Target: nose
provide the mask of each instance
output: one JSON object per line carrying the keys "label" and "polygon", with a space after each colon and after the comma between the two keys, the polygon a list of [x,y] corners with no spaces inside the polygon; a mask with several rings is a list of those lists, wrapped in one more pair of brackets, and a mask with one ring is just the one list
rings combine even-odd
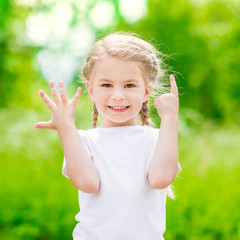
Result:
{"label": "nose", "polygon": [[121,100],[125,98],[124,91],[123,90],[119,88],[115,88],[113,93],[112,98],[114,100]]}

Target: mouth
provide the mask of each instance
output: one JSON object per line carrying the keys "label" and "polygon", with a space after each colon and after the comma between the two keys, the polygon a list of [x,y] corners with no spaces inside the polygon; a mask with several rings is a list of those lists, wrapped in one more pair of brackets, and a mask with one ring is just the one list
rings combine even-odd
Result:
{"label": "mouth", "polygon": [[130,106],[107,106],[108,108],[115,112],[123,112],[127,110]]}

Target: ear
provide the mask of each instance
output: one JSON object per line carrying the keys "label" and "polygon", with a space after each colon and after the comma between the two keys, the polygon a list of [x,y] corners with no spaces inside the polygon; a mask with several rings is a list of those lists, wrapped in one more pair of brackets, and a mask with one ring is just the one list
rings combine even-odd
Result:
{"label": "ear", "polygon": [[144,102],[147,101],[151,93],[152,89],[152,84],[151,86],[150,84],[146,86],[145,91]]}
{"label": "ear", "polygon": [[94,103],[93,87],[92,89],[92,87],[89,80],[85,81],[85,84],[87,88],[89,96]]}

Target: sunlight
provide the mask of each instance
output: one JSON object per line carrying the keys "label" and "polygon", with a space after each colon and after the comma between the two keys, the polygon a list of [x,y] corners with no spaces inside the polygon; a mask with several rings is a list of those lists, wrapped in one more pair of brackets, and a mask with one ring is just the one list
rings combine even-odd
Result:
{"label": "sunlight", "polygon": [[16,0],[17,3],[23,5],[34,6],[36,4],[37,0]]}
{"label": "sunlight", "polygon": [[26,33],[28,37],[29,44],[42,47],[44,48],[38,52],[37,59],[41,67],[42,72],[47,81],[52,80],[55,82],[61,80],[65,82],[71,81],[76,73],[79,69],[80,61],[87,53],[95,38],[95,35],[93,31],[86,22],[80,21],[71,27],[71,22],[73,15],[73,11],[70,5],[65,3],[59,3],[52,8],[50,12],[43,12],[32,14],[27,18],[26,25]]}
{"label": "sunlight", "polygon": [[[74,9],[69,2],[74,2],[73,0],[68,2],[52,0],[42,0],[44,4],[54,3],[50,9],[50,11],[32,13],[26,20],[26,34],[28,38],[28,44],[44,47],[38,54],[37,59],[41,67],[42,72],[47,81],[52,80],[56,81],[61,80],[66,82],[71,81],[74,75],[78,71],[81,59],[86,55],[95,39],[95,33],[96,29],[102,29],[106,27],[112,26],[116,23],[115,14],[115,8],[112,2],[108,1],[97,1],[96,3],[90,11],[88,15],[93,26],[89,26],[87,19],[83,18],[83,20],[79,14],[79,19],[75,24],[71,26],[74,16]],[[120,0],[120,4],[119,6],[121,13],[127,21],[132,22],[136,21],[146,13],[146,0]],[[89,2],[86,0],[82,0],[82,6],[79,2],[75,4],[79,12],[84,11],[89,7]],[[36,0],[27,0],[29,1],[18,0],[19,5],[20,4],[32,5],[37,4]]]}
{"label": "sunlight", "polygon": [[102,1],[104,2],[98,2],[91,12],[90,13],[90,17],[95,27],[99,28],[103,28],[109,25],[111,25],[114,19],[115,9],[112,3]]}
{"label": "sunlight", "polygon": [[26,23],[26,31],[30,41],[35,45],[45,45],[48,39],[48,35],[49,27],[48,21],[45,13],[39,13],[37,14],[31,15],[27,18]]}
{"label": "sunlight", "polygon": [[37,59],[40,64],[42,71],[42,73],[47,81],[53,80],[56,84],[61,80],[65,82],[67,82],[72,81],[75,73],[76,73],[79,66],[79,62],[70,54],[58,52],[57,54],[47,50],[43,50],[38,53],[37,58]]}
{"label": "sunlight", "polygon": [[125,18],[125,19],[131,23],[132,23],[138,20],[147,13],[147,11],[146,0],[120,0],[120,9],[121,13]]}
{"label": "sunlight", "polygon": [[82,57],[86,55],[92,44],[94,42],[95,36],[94,32],[90,29],[88,25],[84,23],[79,23],[68,31],[63,42],[49,41],[47,48],[41,49],[37,56],[37,59],[41,67],[42,72],[47,81],[53,80],[56,84],[60,80],[65,82],[69,82],[73,79],[75,74],[79,71]]}
{"label": "sunlight", "polygon": [[27,19],[26,24],[26,28],[27,34],[30,40],[36,45],[42,45],[40,46],[46,45],[49,40],[59,39],[58,40],[58,42],[61,38],[65,38],[67,33],[72,16],[72,11],[71,7],[67,4],[58,4],[55,8],[54,7],[50,13],[39,12],[41,13],[39,13],[30,15]]}

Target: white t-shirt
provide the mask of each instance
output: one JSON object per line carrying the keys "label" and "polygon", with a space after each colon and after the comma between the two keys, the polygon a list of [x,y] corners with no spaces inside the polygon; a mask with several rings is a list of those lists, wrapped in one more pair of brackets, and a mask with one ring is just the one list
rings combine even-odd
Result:
{"label": "white t-shirt", "polygon": [[[101,182],[99,190],[95,193],[85,193],[79,190],[79,199],[80,211],[76,216],[77,224],[73,232],[73,240],[163,240],[163,235],[165,231],[165,215],[166,189],[152,189],[148,181],[147,174],[156,145],[158,137],[159,129],[155,129],[147,126],[138,126],[129,126],[106,128],[98,128],[85,131],[79,129],[79,134],[88,153],[93,159],[94,163],[98,170]],[[64,158],[63,169],[64,176],[68,177],[66,167],[65,159]],[[177,172],[181,171],[180,164]]]}

